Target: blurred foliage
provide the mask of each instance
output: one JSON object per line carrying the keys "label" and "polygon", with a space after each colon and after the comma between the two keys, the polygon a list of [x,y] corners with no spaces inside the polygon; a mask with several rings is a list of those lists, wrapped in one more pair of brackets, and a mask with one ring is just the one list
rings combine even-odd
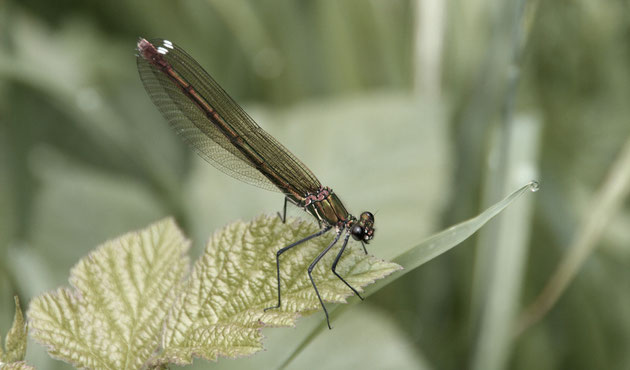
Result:
{"label": "blurred foliage", "polygon": [[[592,200],[630,134],[630,14],[628,1],[450,1],[306,1],[247,0],[95,2],[23,0],[0,1],[0,332],[7,332],[13,316],[13,293],[26,304],[35,295],[62,285],[73,263],[103,241],[171,214],[192,238],[197,253],[213,231],[234,219],[249,219],[262,211],[273,213],[283,205],[281,197],[230,179],[194,156],[169,129],[142,89],[135,67],[134,49],[137,36],[170,38],[191,53],[256,120],[297,155],[358,214],[364,209],[376,211],[377,234],[369,252],[385,258],[436,230],[474,215],[483,205],[507,193],[487,179],[503,179],[505,171],[493,171],[493,148],[505,146],[513,123],[529,119],[540,127],[538,159],[532,164],[543,187],[536,197],[529,230],[525,236],[527,251],[520,259],[525,267],[516,304],[522,309],[540,293],[575,238],[592,206]],[[494,258],[483,252],[485,237],[475,249],[473,240],[403,278],[361,304],[359,314],[327,335],[352,348],[331,347],[323,340],[304,350],[292,367],[324,358],[328,368],[348,368],[348,356],[366,356],[375,367],[389,357],[400,368],[427,366],[443,369],[473,368],[486,319],[481,319],[491,279],[479,278],[483,260]],[[544,319],[518,336],[505,351],[508,368],[628,369],[630,365],[630,252],[630,222],[627,199],[568,289]],[[293,334],[267,329],[269,351],[248,359],[219,361],[221,368],[277,367],[295,349],[296,337],[308,335],[312,323],[304,318]],[[406,347],[353,348],[364,334],[382,335]],[[67,366],[43,356],[41,346],[29,345],[27,361],[45,369]],[[438,86],[423,83],[422,77],[440,75]]]}

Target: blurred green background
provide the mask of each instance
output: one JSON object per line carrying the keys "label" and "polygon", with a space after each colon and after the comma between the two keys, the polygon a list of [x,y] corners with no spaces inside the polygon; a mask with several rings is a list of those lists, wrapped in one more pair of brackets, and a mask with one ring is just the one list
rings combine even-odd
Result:
{"label": "blurred green background", "polygon": [[[630,1],[442,1],[438,0],[236,1],[78,1],[6,0],[0,3],[0,332],[5,334],[13,318],[13,294],[19,294],[25,307],[31,297],[66,283],[70,268],[99,243],[172,214],[192,240],[196,257],[213,231],[236,219],[249,219],[262,212],[273,214],[282,207],[282,196],[232,180],[195,156],[170,130],[148,98],[137,75],[134,48],[138,37],[164,37],[184,47],[267,130],[301,158],[326,185],[332,186],[355,215],[366,209],[375,212],[377,232],[369,252],[389,259],[438,230],[472,216],[534,177],[541,182],[541,191],[522,200],[473,239],[414,271],[341,316],[290,364],[289,368],[514,369],[630,369],[630,212],[627,199],[629,170],[630,100]],[[197,368],[248,369],[275,368],[285,361],[322,317],[318,314],[301,320],[296,329],[266,329],[266,351],[247,359],[222,359],[216,364],[196,360]],[[43,369],[70,368],[61,362],[49,359],[41,346],[31,342],[27,361]],[[525,309],[542,315],[537,323],[522,315]]]}

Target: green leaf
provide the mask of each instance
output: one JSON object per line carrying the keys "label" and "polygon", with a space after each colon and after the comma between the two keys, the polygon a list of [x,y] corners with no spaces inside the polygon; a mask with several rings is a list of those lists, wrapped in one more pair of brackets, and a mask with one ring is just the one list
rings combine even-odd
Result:
{"label": "green leaf", "polygon": [[537,182],[533,181],[518,189],[500,201],[494,204],[476,216],[472,218],[452,226],[426,239],[419,244],[396,257],[395,260],[405,267],[408,272],[449,250],[464,241],[482,227],[495,216],[519,198],[525,193],[538,191],[539,185]]}
{"label": "green leaf", "polygon": [[5,348],[3,352],[1,340],[0,343],[0,363],[15,363],[20,362],[25,359],[28,333],[28,328],[23,316],[18,297],[15,295],[15,314],[13,324],[11,328],[8,332],[5,341]]}
{"label": "green leaf", "polygon": [[[294,325],[298,315],[313,313],[321,308],[307,275],[306,267],[334,238],[333,232],[307,242],[282,256],[282,305],[280,309],[264,312],[264,308],[275,305],[277,299],[275,256],[278,249],[318,231],[318,227],[311,222],[295,221],[285,224],[274,217],[260,217],[249,223],[235,222],[214,235],[186,281],[188,259],[185,255],[189,244],[171,219],[159,222],[139,232],[131,233],[106,243],[78,263],[71,272],[71,288],[61,288],[33,299],[28,315],[34,338],[48,347],[49,353],[78,367],[132,369],[149,366],[158,367],[171,363],[189,364],[195,356],[215,361],[218,356],[234,357],[252,354],[262,349],[261,327]],[[358,290],[376,280],[398,270],[400,266],[365,255],[360,246],[350,245],[339,262],[337,271]],[[332,249],[312,273],[324,300],[331,302],[344,302],[352,292],[329,270],[336,253]]]}
{"label": "green leaf", "polygon": [[50,355],[71,363],[77,367],[121,369],[140,368],[157,348],[163,321],[176,296],[176,289],[187,272],[189,263],[186,254],[189,244],[172,219],[166,219],[138,232],[128,234],[105,243],[78,263],[71,271],[70,283],[73,288],[62,288],[35,298],[31,303],[28,315],[34,339],[47,346]]}
{"label": "green leaf", "polygon": [[[220,356],[234,357],[249,355],[262,349],[260,328],[266,325],[277,326],[294,325],[299,314],[309,314],[319,310],[320,306],[307,274],[307,266],[332,240],[335,234],[331,232],[307,242],[281,256],[281,268],[282,305],[280,309],[263,312],[264,308],[275,305],[277,301],[275,256],[278,249],[318,231],[318,227],[311,222],[295,221],[284,224],[276,217],[260,217],[249,223],[236,222],[215,234],[208,243],[204,254],[196,264],[184,292],[178,299],[166,322],[163,343],[163,351],[154,363],[174,362],[180,364],[191,364],[193,356],[213,360]],[[352,285],[359,290],[366,285],[397,270],[400,266],[365,255],[360,246],[351,245],[340,260],[337,271]],[[330,302],[344,302],[352,292],[329,270],[336,254],[333,249],[322,259],[312,273],[324,300]]]}

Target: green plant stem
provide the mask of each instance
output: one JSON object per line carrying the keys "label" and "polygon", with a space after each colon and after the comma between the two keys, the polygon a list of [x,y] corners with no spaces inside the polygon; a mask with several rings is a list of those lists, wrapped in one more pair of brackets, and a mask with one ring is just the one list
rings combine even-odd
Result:
{"label": "green plant stem", "polygon": [[[511,330],[517,314],[529,239],[531,220],[532,198],[517,204],[498,219],[480,232],[475,270],[475,287],[473,295],[472,321],[477,325],[478,333],[474,342],[476,346],[473,359],[473,369],[500,369],[505,368],[512,346]],[[524,176],[535,177],[540,137],[540,121],[527,117],[516,117],[507,137],[500,136],[498,145],[508,142],[507,152],[502,155],[497,171],[489,171],[487,196],[492,197],[502,189],[495,186],[511,187]],[[501,181],[493,180],[501,176]]]}
{"label": "green plant stem", "polygon": [[519,336],[530,327],[542,319],[557,302],[559,298],[573,280],[586,260],[596,248],[606,227],[619,212],[630,191],[630,137],[626,142],[616,161],[612,166],[604,183],[592,199],[591,206],[587,210],[567,253],[561,261],[552,276],[536,299],[523,311],[518,320],[514,335]]}
{"label": "green plant stem", "polygon": [[[531,203],[523,203],[484,229],[480,234],[474,271],[471,322],[475,336],[471,362],[472,369],[501,369],[505,367],[511,351],[511,329],[517,313],[527,249],[531,210]],[[503,20],[496,21],[498,27],[510,31],[506,39],[510,52],[506,67],[505,92],[500,100],[501,120],[494,132],[494,143],[490,150],[484,192],[485,203],[490,203],[510,187],[526,178],[536,177],[538,147],[540,139],[540,123],[537,119],[515,118],[514,112],[525,52],[537,3],[521,0],[510,4],[505,4],[500,16],[512,21],[506,25]]]}

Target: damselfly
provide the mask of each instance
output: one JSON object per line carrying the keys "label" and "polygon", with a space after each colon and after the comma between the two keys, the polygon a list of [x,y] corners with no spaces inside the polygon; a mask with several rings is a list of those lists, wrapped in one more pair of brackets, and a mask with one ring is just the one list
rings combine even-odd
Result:
{"label": "damselfly", "polygon": [[320,236],[334,229],[335,238],[310,264],[307,271],[313,287],[326,316],[327,324],[330,329],[329,316],[312,275],[314,267],[345,233],[342,245],[331,267],[333,273],[359,297],[363,298],[335,269],[348,243],[350,236],[361,242],[366,253],[365,245],[374,237],[374,215],[369,212],[362,212],[358,219],[351,215],[331,188],[323,186],[311,171],[298,159],[274,138],[256,124],[252,119],[191,56],[170,41],[161,39],[149,41],[141,38],[137,44],[138,55],[137,64],[141,79],[151,99],[178,134],[203,158],[220,170],[240,180],[269,190],[280,191],[285,195],[282,219],[285,223],[288,202],[302,208],[317,220],[321,228],[318,232],[278,250],[276,256],[278,301],[276,305],[265,309],[279,308],[281,304],[280,273],[280,256],[285,252],[307,241]]}

